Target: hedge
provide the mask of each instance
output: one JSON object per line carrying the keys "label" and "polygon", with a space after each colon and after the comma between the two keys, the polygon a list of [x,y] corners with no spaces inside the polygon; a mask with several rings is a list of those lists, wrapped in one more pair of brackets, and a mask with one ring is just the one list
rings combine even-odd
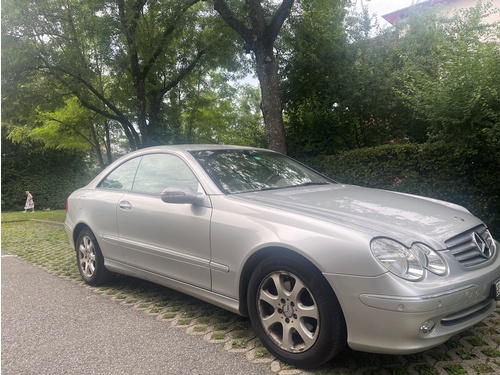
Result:
{"label": "hedge", "polygon": [[500,154],[492,152],[477,152],[448,144],[437,143],[429,144],[388,145],[373,148],[359,149],[332,156],[325,157],[322,161],[320,168],[325,174],[340,182],[426,196],[451,202],[464,206],[486,223],[495,237],[500,239]]}
{"label": "hedge", "polygon": [[45,210],[64,209],[66,200],[70,193],[79,187],[84,186],[89,180],[89,178],[82,179],[77,176],[70,176],[62,174],[48,174],[21,176],[18,179],[12,180],[7,184],[2,184],[2,211],[23,211],[26,200],[25,190],[29,190],[33,197],[35,204],[35,210]]}
{"label": "hedge", "polygon": [[87,171],[87,167],[84,156],[70,151],[46,149],[39,146],[26,147],[26,145],[14,144],[2,134],[2,148],[1,205],[2,211],[23,211],[26,199],[25,191],[30,191],[34,198],[35,210],[51,209],[64,209],[66,199],[73,190],[86,184],[91,178]]}

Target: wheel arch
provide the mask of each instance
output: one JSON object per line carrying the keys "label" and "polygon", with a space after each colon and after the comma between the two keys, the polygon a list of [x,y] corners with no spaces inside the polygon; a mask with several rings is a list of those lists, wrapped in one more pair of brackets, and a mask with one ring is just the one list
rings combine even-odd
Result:
{"label": "wheel arch", "polygon": [[[248,316],[248,307],[247,303],[248,293],[248,284],[253,271],[261,261],[270,256],[284,256],[289,257],[301,262],[306,262],[318,272],[323,277],[322,273],[314,263],[313,263],[303,255],[285,247],[272,246],[263,248],[252,254],[245,264],[241,273],[239,284],[239,308],[241,315]],[[331,287],[325,277],[325,283],[333,294],[336,295],[335,291]]]}
{"label": "wheel arch", "polygon": [[[93,233],[89,226],[87,224],[83,223],[78,223],[73,230],[72,235],[73,239],[73,243],[76,247],[78,237],[82,230],[87,229],[91,231]],[[72,250],[77,250],[75,249],[74,249]]]}

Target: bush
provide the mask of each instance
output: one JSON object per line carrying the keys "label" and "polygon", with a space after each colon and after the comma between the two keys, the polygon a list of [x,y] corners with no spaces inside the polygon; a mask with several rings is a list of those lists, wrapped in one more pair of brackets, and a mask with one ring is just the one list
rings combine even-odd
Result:
{"label": "bush", "polygon": [[391,145],[355,150],[324,158],[320,169],[327,175],[340,182],[426,196],[459,204],[465,206],[473,213],[485,221],[496,238],[500,238],[500,155],[493,153],[481,153],[442,143],[429,144]]}

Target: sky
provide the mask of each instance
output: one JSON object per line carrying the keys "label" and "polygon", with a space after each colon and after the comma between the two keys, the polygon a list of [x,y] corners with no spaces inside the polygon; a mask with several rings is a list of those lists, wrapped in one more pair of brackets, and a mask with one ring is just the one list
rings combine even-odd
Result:
{"label": "sky", "polygon": [[405,8],[417,2],[416,0],[357,0],[358,7],[362,1],[367,5],[371,15],[372,14],[375,13],[378,17],[379,22],[381,27],[386,27],[390,24],[382,18],[382,16],[391,12]]}

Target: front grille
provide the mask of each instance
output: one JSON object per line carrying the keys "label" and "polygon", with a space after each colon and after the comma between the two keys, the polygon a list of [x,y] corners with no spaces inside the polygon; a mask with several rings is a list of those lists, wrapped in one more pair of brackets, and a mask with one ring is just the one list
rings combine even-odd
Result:
{"label": "front grille", "polygon": [[[495,251],[495,244],[489,232],[485,226],[481,225],[469,231],[463,233],[445,241],[447,247],[460,264],[466,267],[471,267],[479,265],[488,261],[493,255]],[[482,250],[478,243],[479,239],[480,244],[484,244]]]}

